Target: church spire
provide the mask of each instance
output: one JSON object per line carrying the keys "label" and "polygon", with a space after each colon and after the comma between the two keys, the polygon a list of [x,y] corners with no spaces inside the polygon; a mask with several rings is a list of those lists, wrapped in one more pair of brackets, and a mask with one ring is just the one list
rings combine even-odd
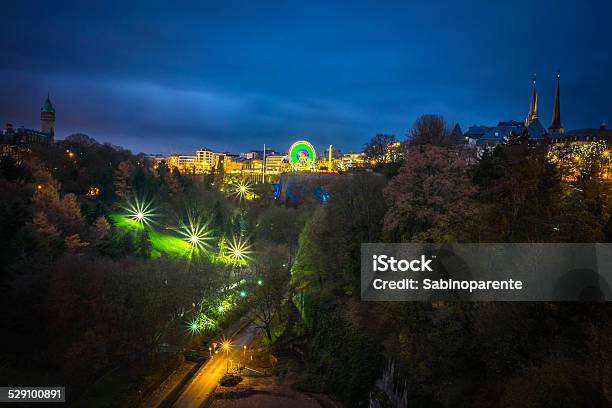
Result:
{"label": "church spire", "polygon": [[530,106],[529,112],[527,118],[525,122],[525,126],[527,126],[533,122],[539,119],[538,110],[538,99],[536,85],[536,76],[534,73],[533,80],[533,88]]}
{"label": "church spire", "polygon": [[561,124],[560,103],[560,70],[557,73],[557,82],[553,110],[551,124],[548,130],[552,133],[563,133],[564,129]]}

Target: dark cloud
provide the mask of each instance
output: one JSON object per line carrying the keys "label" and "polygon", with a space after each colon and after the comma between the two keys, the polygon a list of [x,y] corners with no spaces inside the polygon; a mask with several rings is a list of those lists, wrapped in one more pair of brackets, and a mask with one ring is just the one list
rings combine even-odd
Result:
{"label": "dark cloud", "polygon": [[611,84],[608,77],[612,69],[612,27],[607,21],[612,9],[610,1],[597,1],[582,5],[548,0],[535,3],[526,1],[501,4],[490,2],[430,2],[426,4],[333,2],[318,3],[207,2],[99,2],[14,2],[3,5],[3,23],[0,27],[0,90],[0,120],[36,128],[39,105],[49,90],[56,105],[59,137],[78,131],[134,150],[152,152],[191,151],[202,145],[222,150],[244,150],[266,143],[282,150],[296,137],[307,137],[322,146],[332,143],[345,150],[358,149],[377,131],[403,135],[418,115],[431,112],[443,114],[450,122],[459,121],[463,127],[476,123],[491,124],[499,120],[524,118],[528,107],[531,73],[539,73],[540,107],[544,124],[550,115],[555,70],[562,69],[562,112],[565,128],[596,126],[604,120],[612,121]]}

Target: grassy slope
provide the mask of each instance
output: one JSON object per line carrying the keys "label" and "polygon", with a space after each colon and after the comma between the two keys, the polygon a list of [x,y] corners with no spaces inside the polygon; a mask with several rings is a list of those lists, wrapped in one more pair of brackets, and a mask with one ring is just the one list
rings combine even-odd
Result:
{"label": "grassy slope", "polygon": [[142,224],[132,219],[121,214],[113,213],[109,217],[114,224],[121,229],[132,230],[141,230],[146,228],[152,245],[152,256],[156,257],[162,254],[166,254],[174,256],[185,256],[191,251],[191,245],[187,242],[180,238],[170,234],[165,234],[148,227],[143,226]]}

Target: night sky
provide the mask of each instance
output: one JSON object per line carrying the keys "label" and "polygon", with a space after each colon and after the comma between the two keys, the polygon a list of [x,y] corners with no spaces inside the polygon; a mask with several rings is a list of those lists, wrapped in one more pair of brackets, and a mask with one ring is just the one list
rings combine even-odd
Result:
{"label": "night sky", "polygon": [[494,124],[501,120],[524,120],[528,110],[533,72],[538,74],[541,122],[550,125],[555,73],[560,68],[562,81],[561,110],[564,128],[598,127],[604,120],[612,124],[612,0],[580,2],[548,1],[503,2],[443,2],[431,0],[414,3],[350,2],[258,2],[198,1],[188,6],[175,1],[90,5],[86,0],[79,3],[10,1],[0,5],[0,122],[39,129],[39,107],[49,91],[57,113],[57,138],[81,131],[99,140],[150,153],[191,152],[201,146],[237,152],[269,146],[283,152],[297,138],[306,138],[321,149],[331,143],[345,151],[358,150],[376,133],[393,133],[403,138],[416,117],[425,113],[441,113],[449,123],[459,122],[464,131],[472,124]]}

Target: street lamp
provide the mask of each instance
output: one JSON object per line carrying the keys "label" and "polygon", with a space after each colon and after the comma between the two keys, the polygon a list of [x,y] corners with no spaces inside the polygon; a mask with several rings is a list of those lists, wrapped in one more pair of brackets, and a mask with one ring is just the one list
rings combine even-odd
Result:
{"label": "street lamp", "polygon": [[226,373],[230,372],[229,371],[229,351],[231,344],[229,341],[224,341],[222,344],[222,348],[226,353]]}

